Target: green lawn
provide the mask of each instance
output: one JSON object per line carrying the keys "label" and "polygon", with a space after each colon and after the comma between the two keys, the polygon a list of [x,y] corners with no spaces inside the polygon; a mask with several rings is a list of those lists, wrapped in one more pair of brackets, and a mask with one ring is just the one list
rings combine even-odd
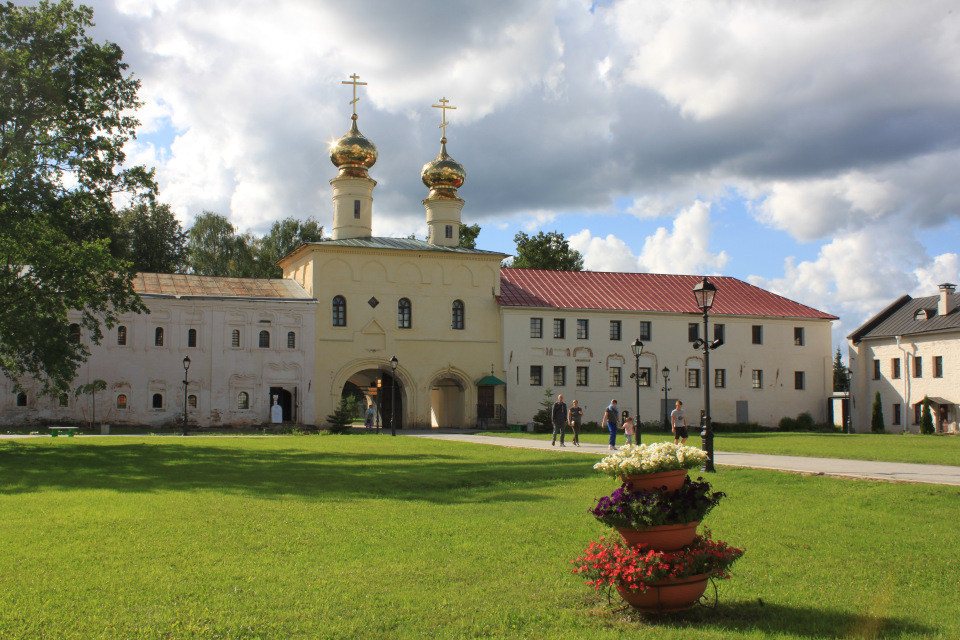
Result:
{"label": "green lawn", "polygon": [[[833,434],[788,432],[784,433],[715,433],[715,451],[754,453],[831,458],[838,458],[960,466],[960,437],[952,435],[923,436],[908,434]],[[497,431],[483,434],[488,435],[551,440],[551,434],[540,434]],[[662,431],[642,434],[642,442],[649,443],[659,441],[673,440],[673,436]],[[581,442],[604,444],[608,442],[609,435],[595,433],[581,434]],[[688,445],[701,447],[701,439],[698,432],[691,430]],[[624,437],[621,431],[617,439],[618,446],[624,444]],[[568,430],[566,438],[572,437]]]}
{"label": "green lawn", "polygon": [[709,479],[729,495],[706,520],[716,536],[748,550],[720,591],[719,605],[658,620],[609,609],[604,597],[570,574],[569,560],[606,530],[585,512],[615,484],[592,471],[590,457],[402,437],[352,435],[259,438],[149,437],[2,440],[0,448],[0,638],[112,639],[249,638],[638,638],[642,639],[903,638],[956,640],[960,635],[956,596],[960,591],[960,488],[868,482],[743,469],[723,469]]}

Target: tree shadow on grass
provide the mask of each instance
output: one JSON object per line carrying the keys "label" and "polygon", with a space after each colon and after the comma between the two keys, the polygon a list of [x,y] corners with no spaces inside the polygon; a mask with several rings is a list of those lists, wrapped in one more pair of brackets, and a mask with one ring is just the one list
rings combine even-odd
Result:
{"label": "tree shadow on grass", "polygon": [[733,632],[752,633],[760,632],[766,637],[777,637],[784,636],[807,638],[861,638],[873,640],[897,639],[904,637],[930,637],[936,634],[939,630],[906,618],[857,614],[839,610],[764,603],[757,601],[720,604],[715,608],[697,607],[686,613],[660,616],[633,614],[649,624],[680,629],[709,628]]}
{"label": "tree shadow on grass", "polygon": [[476,460],[471,457],[440,453],[409,453],[378,450],[370,453],[292,449],[241,449],[215,445],[191,446],[135,443],[109,446],[77,444],[47,447],[8,446],[0,449],[0,493],[12,494],[51,490],[85,490],[98,489],[126,492],[196,491],[210,490],[267,497],[296,496],[323,499],[394,497],[444,503],[484,501],[495,493],[498,500],[532,501],[541,499],[530,490],[543,489],[561,478],[587,477],[595,473],[579,456],[510,455],[501,460]]}

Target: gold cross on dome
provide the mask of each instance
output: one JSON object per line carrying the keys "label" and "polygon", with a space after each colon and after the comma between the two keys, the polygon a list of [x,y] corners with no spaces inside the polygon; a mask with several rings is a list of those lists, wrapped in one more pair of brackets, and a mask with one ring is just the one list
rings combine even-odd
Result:
{"label": "gold cross on dome", "polygon": [[447,105],[449,101],[444,97],[439,100],[440,104],[431,105],[434,108],[440,108],[442,111],[442,121],[439,126],[443,131],[443,137],[446,137],[445,131],[445,127],[449,124],[446,120],[445,111],[448,109],[454,110],[457,108],[455,107]]}
{"label": "gold cross on dome", "polygon": [[357,86],[360,85],[364,86],[368,84],[365,82],[358,82],[359,76],[355,73],[349,77],[351,78],[351,81],[342,81],[342,84],[346,84],[353,85],[353,99],[350,103],[353,108],[353,114],[356,115],[356,104],[359,99],[357,96]]}

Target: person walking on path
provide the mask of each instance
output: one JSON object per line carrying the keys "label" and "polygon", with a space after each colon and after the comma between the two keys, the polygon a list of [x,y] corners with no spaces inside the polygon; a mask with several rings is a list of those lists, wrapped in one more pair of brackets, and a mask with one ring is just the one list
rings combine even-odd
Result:
{"label": "person walking on path", "polygon": [[613,399],[606,409],[602,422],[602,424],[606,425],[610,434],[609,445],[609,450],[615,450],[618,425],[618,413],[617,400]]}
{"label": "person walking on path", "polygon": [[634,420],[633,417],[626,417],[624,421],[623,427],[625,432],[625,436],[626,444],[629,445],[633,444],[633,437],[635,434]]}
{"label": "person walking on path", "polygon": [[675,437],[675,444],[682,444],[686,442],[688,438],[687,425],[685,419],[685,414],[682,405],[682,401],[676,401],[676,409],[671,412],[671,418],[672,430]]}
{"label": "person walking on path", "polygon": [[568,414],[568,422],[571,426],[573,430],[573,440],[572,444],[576,446],[580,446],[579,440],[579,436],[581,425],[583,411],[578,404],[578,400],[574,400]]}
{"label": "person walking on path", "polygon": [[568,417],[568,410],[567,406],[563,401],[563,395],[560,394],[556,403],[554,403],[552,410],[553,433],[552,446],[555,446],[558,432],[560,436],[560,446],[564,448],[564,431]]}

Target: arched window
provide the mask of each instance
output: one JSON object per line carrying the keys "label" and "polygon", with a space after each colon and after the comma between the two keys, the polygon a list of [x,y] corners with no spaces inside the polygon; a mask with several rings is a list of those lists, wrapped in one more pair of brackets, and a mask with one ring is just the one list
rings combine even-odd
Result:
{"label": "arched window", "polygon": [[196,409],[197,407],[197,396],[192,394],[188,396],[188,407],[191,408]]}
{"label": "arched window", "polygon": [[412,327],[412,306],[409,299],[403,298],[399,300],[398,307],[398,328],[408,329]]}
{"label": "arched window", "polygon": [[333,298],[332,309],[332,314],[333,326],[341,327],[345,327],[347,319],[346,312],[346,299],[342,296],[338,295]]}
{"label": "arched window", "polygon": [[452,307],[452,328],[456,330],[464,330],[464,303],[460,300],[454,300]]}
{"label": "arched window", "polygon": [[21,392],[17,394],[16,401],[16,406],[21,407],[27,407],[27,396],[25,392]]}
{"label": "arched window", "polygon": [[69,327],[69,336],[68,341],[73,344],[79,344],[81,335],[80,325],[76,323],[72,323]]}
{"label": "arched window", "polygon": [[291,331],[287,333],[287,349],[296,349],[296,336],[295,332]]}
{"label": "arched window", "polygon": [[240,392],[238,395],[238,401],[237,406],[239,410],[245,410],[249,409],[249,394],[246,392]]}
{"label": "arched window", "polygon": [[155,393],[152,397],[152,407],[155,409],[163,409],[163,395],[159,393]]}
{"label": "arched window", "polygon": [[117,327],[117,345],[121,346],[125,346],[127,343],[127,327],[122,325]]}
{"label": "arched window", "polygon": [[270,348],[270,336],[269,331],[265,330],[261,330],[259,334],[259,348]]}
{"label": "arched window", "polygon": [[240,331],[237,329],[233,329],[231,336],[231,346],[235,348],[240,348]]}
{"label": "arched window", "polygon": [[164,342],[164,331],[162,327],[157,327],[155,330],[155,346],[163,346]]}
{"label": "arched window", "polygon": [[188,348],[195,348],[197,344],[197,333],[196,329],[188,329]]}
{"label": "arched window", "polygon": [[116,399],[116,407],[119,409],[127,409],[127,396],[123,394],[119,394]]}

